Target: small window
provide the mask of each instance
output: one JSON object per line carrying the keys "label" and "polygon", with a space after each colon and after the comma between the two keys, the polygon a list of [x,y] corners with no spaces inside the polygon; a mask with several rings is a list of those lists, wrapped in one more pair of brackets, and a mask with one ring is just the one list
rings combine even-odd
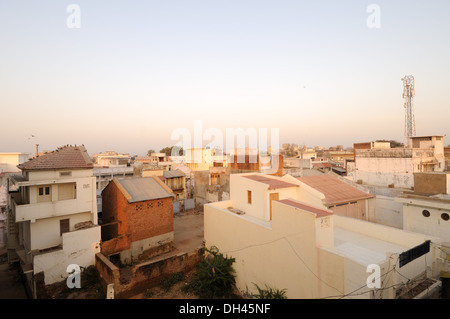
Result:
{"label": "small window", "polygon": [[430,216],[430,212],[428,210],[424,210],[423,209],[422,214],[424,217],[429,217]]}
{"label": "small window", "polygon": [[71,176],[71,172],[69,171],[67,172],[60,172],[60,177],[66,177]]}
{"label": "small window", "polygon": [[248,202],[248,204],[252,204],[252,193],[249,189],[247,192]]}
{"label": "small window", "polygon": [[60,222],[60,234],[62,237],[62,234],[70,231],[70,228],[69,219],[61,219]]}
{"label": "small window", "polygon": [[441,217],[444,221],[448,221],[450,217],[448,213],[443,213],[442,212]]}
{"label": "small window", "polygon": [[45,187],[45,195],[49,195],[50,193],[50,187],[46,186],[48,187]]}
{"label": "small window", "polygon": [[44,193],[44,189],[45,188],[41,187],[39,189],[39,194],[41,197]]}

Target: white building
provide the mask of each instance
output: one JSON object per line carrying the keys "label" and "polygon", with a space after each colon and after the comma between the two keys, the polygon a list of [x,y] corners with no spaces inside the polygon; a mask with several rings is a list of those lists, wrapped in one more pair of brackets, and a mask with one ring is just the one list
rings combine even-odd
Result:
{"label": "white building", "polygon": [[443,136],[421,136],[410,138],[410,147],[404,148],[390,148],[389,143],[359,143],[368,145],[359,149],[355,143],[355,165],[349,169],[349,173],[353,178],[354,181],[360,181],[365,184],[388,187],[387,186],[411,189],[414,185],[413,173],[421,172],[444,171],[445,167],[444,147]]}
{"label": "white building", "polygon": [[27,285],[34,297],[38,296],[36,286],[42,282],[46,285],[61,281],[68,277],[67,268],[69,264],[77,264],[81,267],[87,267],[94,264],[96,253],[100,252],[100,227],[97,223],[96,180],[93,174],[93,165],[86,151],[84,146],[66,146],[18,165],[23,174],[10,176],[8,183],[9,196],[8,201],[8,256],[10,262],[20,261],[22,270],[26,277]]}

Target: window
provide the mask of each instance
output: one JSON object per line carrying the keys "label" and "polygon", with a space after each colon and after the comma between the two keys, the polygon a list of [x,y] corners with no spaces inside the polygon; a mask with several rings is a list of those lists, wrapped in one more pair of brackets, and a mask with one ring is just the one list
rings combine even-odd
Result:
{"label": "window", "polygon": [[74,199],[76,198],[75,183],[64,183],[62,184],[58,184],[58,200],[63,200]]}
{"label": "window", "polygon": [[71,172],[69,171],[65,172],[60,172],[60,177],[66,177],[71,176]]}
{"label": "window", "polygon": [[423,209],[422,214],[424,217],[429,217],[430,216],[430,212],[428,210],[424,210]]}
{"label": "window", "polygon": [[61,219],[60,222],[60,236],[62,236],[62,234],[70,231],[70,226],[69,219]]}
{"label": "window", "polygon": [[450,217],[448,213],[443,213],[442,212],[441,217],[444,221],[448,221]]}
{"label": "window", "polygon": [[248,190],[247,192],[248,204],[251,204],[252,202],[252,192]]}
{"label": "window", "polygon": [[37,201],[40,202],[46,202],[51,201],[51,190],[50,186],[41,186],[39,187],[38,188],[38,197]]}

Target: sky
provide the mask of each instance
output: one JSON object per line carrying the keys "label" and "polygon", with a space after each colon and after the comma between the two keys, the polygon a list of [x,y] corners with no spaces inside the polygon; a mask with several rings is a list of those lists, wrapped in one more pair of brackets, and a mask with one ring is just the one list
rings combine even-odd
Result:
{"label": "sky", "polygon": [[[381,1],[343,0],[339,1],[261,0],[207,0],[109,1],[0,0],[0,152],[34,152],[37,143],[40,150],[52,150],[62,145],[85,145],[90,154],[111,150],[143,156],[150,149],[157,150],[180,142],[171,135],[178,127],[187,130],[193,139],[195,123],[201,122],[203,130],[214,127],[225,134],[227,128],[278,130],[278,143],[351,147],[353,143],[387,139],[404,141],[405,111],[402,98],[403,86],[401,79],[407,74],[415,77],[414,113],[417,135],[445,135],[449,133],[450,101],[448,97],[450,68],[450,0],[417,1],[411,0]],[[204,146],[211,142],[204,138],[199,132]]]}

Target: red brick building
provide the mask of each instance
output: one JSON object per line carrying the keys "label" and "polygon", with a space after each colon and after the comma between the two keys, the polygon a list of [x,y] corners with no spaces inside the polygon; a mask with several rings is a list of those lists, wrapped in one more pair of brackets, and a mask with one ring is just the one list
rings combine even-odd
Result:
{"label": "red brick building", "polygon": [[138,177],[140,178],[113,179],[102,192],[102,237],[101,250],[104,255],[110,257],[111,261],[119,262],[126,264],[138,259],[169,251],[173,248],[174,235],[173,230],[173,191],[156,177]]}

